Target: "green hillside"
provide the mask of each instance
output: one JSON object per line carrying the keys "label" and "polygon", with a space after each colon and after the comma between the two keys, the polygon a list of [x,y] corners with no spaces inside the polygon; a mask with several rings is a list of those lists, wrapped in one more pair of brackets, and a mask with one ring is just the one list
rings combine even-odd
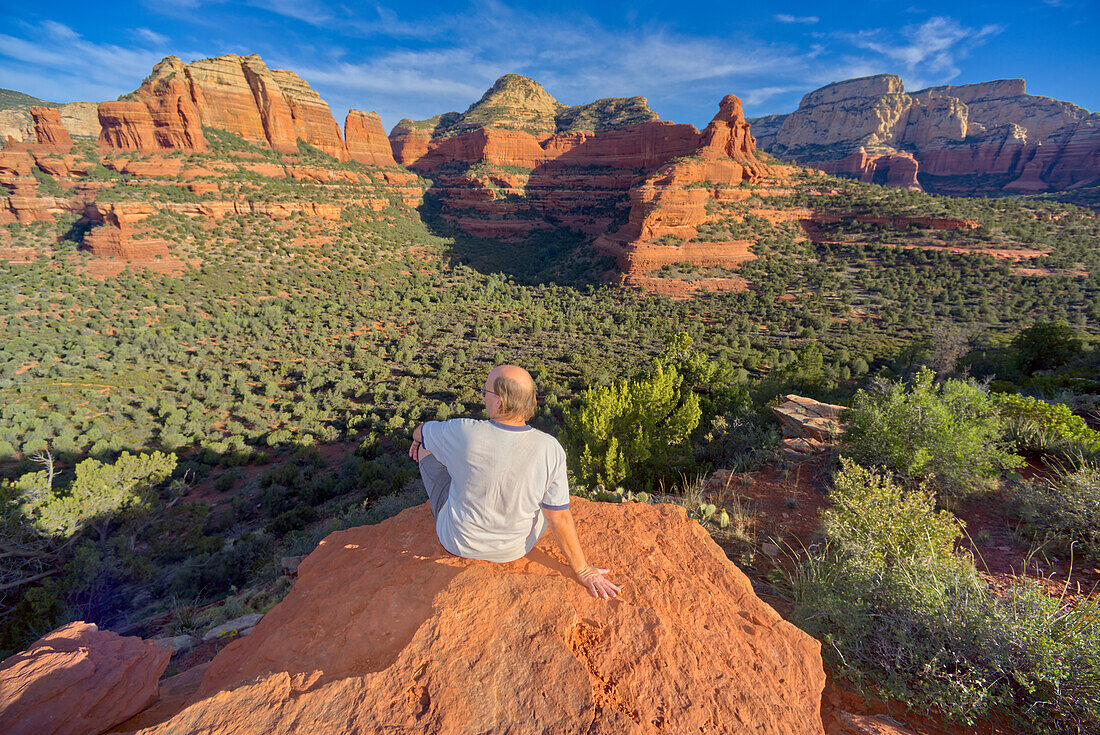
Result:
{"label": "green hillside", "polygon": [[55,104],[27,94],[13,90],[0,88],[0,110],[5,110],[33,106],[55,106]]}

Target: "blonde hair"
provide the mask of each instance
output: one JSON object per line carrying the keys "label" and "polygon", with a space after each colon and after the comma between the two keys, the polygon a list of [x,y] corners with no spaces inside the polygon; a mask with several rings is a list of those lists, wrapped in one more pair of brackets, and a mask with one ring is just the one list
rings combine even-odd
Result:
{"label": "blonde hair", "polygon": [[500,401],[499,418],[527,421],[534,416],[537,405],[537,401],[534,383],[526,384],[509,377],[497,376],[493,383],[493,390]]}

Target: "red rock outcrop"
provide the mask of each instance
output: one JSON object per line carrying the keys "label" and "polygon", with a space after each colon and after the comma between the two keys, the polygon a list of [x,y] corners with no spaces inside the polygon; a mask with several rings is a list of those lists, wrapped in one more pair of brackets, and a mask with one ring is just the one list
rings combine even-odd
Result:
{"label": "red rock outcrop", "polygon": [[106,147],[127,150],[186,149],[201,150],[207,148],[201,127],[209,126],[237,134],[249,141],[269,145],[280,152],[296,153],[300,140],[340,160],[348,160],[348,154],[341,131],[327,104],[305,81],[289,70],[270,70],[259,56],[226,55],[185,64],[178,57],[170,56],[158,63],[129,100],[100,105],[101,141]]}
{"label": "red rock outcrop", "polygon": [[[72,102],[49,106],[58,112],[60,124],[72,138],[97,139],[100,132],[96,102]],[[39,142],[34,118],[30,108],[35,104],[27,104],[0,110],[0,141],[5,140],[9,137],[18,142],[34,143]]]}
{"label": "red rock outcrop", "polygon": [[[745,180],[756,180],[767,169],[755,156],[755,142],[742,112],[740,100],[731,94],[722,100],[719,112],[702,133],[690,125],[655,120],[642,99],[606,100],[565,110],[532,81],[517,76],[510,87],[504,78],[465,114],[449,113],[421,122],[401,121],[389,135],[397,162],[433,176],[434,185],[428,195],[440,204],[443,216],[474,235],[488,237],[521,237],[534,230],[564,227],[594,237],[604,236],[616,220],[629,219],[630,226],[604,243],[621,254],[627,242],[655,235],[657,229],[689,228],[706,220],[706,200],[722,196]],[[731,266],[753,257],[744,243],[713,243],[686,249],[691,258]],[[643,268],[656,268],[677,255],[650,253],[650,257],[637,259]],[[512,109],[500,102],[502,88],[514,105],[533,105],[532,109]],[[455,163],[474,168],[471,172],[452,173]],[[628,268],[629,258],[622,257],[619,264]]]}
{"label": "red rock outcrop", "polygon": [[1069,103],[1026,93],[1023,79],[937,87],[906,94],[899,76],[881,75],[830,84],[805,96],[796,112],[754,120],[761,145],[766,151],[825,171],[912,189],[918,176],[922,186],[938,193],[970,195],[1003,191],[1033,192],[1079,188],[1100,183],[1100,116]]}
{"label": "red rock outcrop", "polygon": [[54,631],[33,644],[29,649],[5,659],[0,665],[0,731],[8,735],[85,735],[104,732],[147,707],[157,699],[159,677],[167,666],[171,652],[135,637],[123,637],[84,622],[74,622]]}
{"label": "red rock outcrop", "polygon": [[345,122],[345,142],[349,158],[364,164],[382,166],[396,166],[389,140],[382,126],[380,116],[374,112],[364,112],[357,110],[349,110]]}
{"label": "red rock outcrop", "polygon": [[858,151],[842,159],[831,161],[814,162],[813,166],[828,174],[845,176],[857,179],[866,183],[874,183],[917,191],[924,191],[917,178],[919,165],[911,155],[905,152],[873,156],[868,154],[865,148],[860,147]]}
{"label": "red rock outcrop", "polygon": [[699,148],[700,136],[692,125],[657,121],[599,133],[562,133],[540,140],[531,134],[520,131],[481,128],[465,134],[436,140],[426,139],[423,131],[403,129],[391,133],[394,153],[397,162],[420,171],[429,172],[444,164],[455,162],[468,164],[487,163],[494,165],[531,168],[555,163],[562,167],[607,167],[629,169],[652,169],[675,157],[691,154]]}
{"label": "red rock outcrop", "polygon": [[740,161],[755,161],[756,141],[750,130],[750,126],[744,117],[741,100],[731,93],[721,100],[719,111],[703,132],[699,154],[705,158],[728,158]]}
{"label": "red rock outcrop", "polygon": [[191,90],[184,75],[174,72],[168,74],[154,66],[153,75],[134,94],[149,110],[152,119],[154,137],[158,146],[164,149],[184,149],[198,151],[205,150],[207,146],[202,130],[202,122],[199,112],[192,100]]}
{"label": "red rock outcrop", "polygon": [[168,244],[162,240],[138,237],[133,226],[154,213],[157,209],[152,204],[142,203],[97,203],[90,206],[86,215],[90,220],[99,224],[87,232],[83,241],[84,247],[94,255],[131,260],[150,260],[169,256]]}
{"label": "red rock outcrop", "polygon": [[378,525],[332,533],[301,563],[295,588],[248,635],[219,651],[185,710],[140,733],[313,733],[394,730],[452,735],[493,732],[580,734],[685,732],[809,735],[823,732],[820,705],[825,680],[817,642],[785,621],[756,596],[749,581],[683,509],[672,505],[598,504],[574,498],[573,511],[589,557],[613,567],[611,576],[624,590],[614,601],[592,599],[572,577],[549,533],[524,559],[502,565],[450,557],[439,545],[426,503]]}
{"label": "red rock outcrop", "polygon": [[124,101],[106,102],[99,104],[99,116],[101,131],[99,142],[106,148],[141,152],[154,151],[160,149],[153,127],[153,118],[145,103],[137,100],[122,100]]}
{"label": "red rock outcrop", "polygon": [[41,153],[42,144],[20,144],[7,146],[0,154],[0,224],[15,223],[51,222],[55,215],[63,213],[79,213],[94,195],[89,196],[86,191],[78,191],[71,197],[40,196],[38,181],[32,173],[34,164],[59,172],[63,169],[67,172],[69,167],[64,160],[46,158]]}
{"label": "red rock outcrop", "polygon": [[[756,157],[755,141],[742,113],[741,102],[734,94],[722,99],[719,112],[700,136],[699,159],[691,158],[667,163],[630,191],[630,210],[627,224],[615,232],[600,237],[595,244],[598,251],[615,258],[628,283],[661,267],[678,263],[709,267],[733,268],[756,257],[750,250],[751,240],[697,241],[698,227],[713,217],[706,205],[713,201],[734,201],[740,197],[730,196],[731,188],[746,182],[754,183],[771,173],[771,169]],[[665,240],[671,237],[676,243],[668,245]]]}
{"label": "red rock outcrop", "polygon": [[34,119],[35,136],[38,143],[66,153],[72,146],[72,139],[68,130],[62,125],[60,113],[56,108],[46,107],[30,107],[30,113]]}

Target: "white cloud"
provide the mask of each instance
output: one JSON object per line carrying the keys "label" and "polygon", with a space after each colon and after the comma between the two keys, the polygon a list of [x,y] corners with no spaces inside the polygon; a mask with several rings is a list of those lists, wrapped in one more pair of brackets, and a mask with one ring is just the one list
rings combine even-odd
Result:
{"label": "white cloud", "polygon": [[139,28],[132,31],[136,36],[151,45],[158,46],[163,46],[169,43],[169,38],[148,28]]}
{"label": "white cloud", "polygon": [[55,40],[62,41],[75,41],[79,39],[79,35],[71,28],[64,24],[46,19],[41,25],[42,30],[50,37]]}
{"label": "white cloud", "polygon": [[1002,31],[1004,27],[994,24],[986,25],[979,29],[965,27],[950,17],[938,16],[929,19],[922,24],[905,26],[900,32],[901,39],[892,38],[890,33],[881,29],[860,31],[854,34],[841,35],[857,47],[877,53],[895,65],[900,65],[915,85],[922,86],[930,80],[949,81],[960,74],[957,62],[966,57],[973,48],[983,43],[989,37]]}
{"label": "white cloud", "polygon": [[[50,21],[28,28],[30,38],[22,38],[0,33],[0,68],[4,69],[2,76],[8,86],[57,102],[77,100],[101,101],[112,99],[137,87],[153,66],[165,53],[145,47],[154,39],[140,30],[135,32],[135,41],[145,41],[142,45],[128,46],[92,43],[64,24]],[[74,59],[80,59],[80,65],[74,65]]]}
{"label": "white cloud", "polygon": [[323,26],[333,20],[333,14],[323,3],[312,0],[250,0],[249,4],[276,14],[317,26]]}
{"label": "white cloud", "polygon": [[815,24],[819,22],[819,17],[815,16],[796,16],[788,14],[778,14],[774,16],[776,20],[784,23],[805,24]]}
{"label": "white cloud", "polygon": [[[798,75],[807,65],[807,54],[787,44],[769,44],[751,38],[687,35],[656,24],[636,28],[612,29],[586,15],[534,12],[515,9],[491,0],[482,0],[463,15],[438,16],[408,24],[389,11],[375,13],[379,18],[396,25],[402,37],[425,39],[445,28],[446,37],[409,45],[431,47],[363,55],[336,49],[329,59],[278,57],[278,64],[294,70],[321,91],[338,114],[345,106],[378,109],[388,127],[397,122],[385,109],[402,109],[401,117],[424,118],[449,110],[465,110],[503,73],[518,73],[533,77],[562,102],[573,105],[604,97],[646,95],[658,111],[661,103],[688,101],[700,110],[698,122],[704,125],[723,94],[748,87],[748,77],[766,75]],[[376,31],[374,15],[354,25],[356,34]]]}
{"label": "white cloud", "polygon": [[761,104],[766,101],[780,95],[788,94],[793,92],[804,91],[803,87],[797,86],[767,86],[747,90],[743,95],[739,95],[746,106],[752,106]]}

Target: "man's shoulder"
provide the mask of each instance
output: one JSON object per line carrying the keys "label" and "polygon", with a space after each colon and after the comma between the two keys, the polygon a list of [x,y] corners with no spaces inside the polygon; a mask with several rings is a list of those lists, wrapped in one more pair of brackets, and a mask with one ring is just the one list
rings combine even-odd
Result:
{"label": "man's shoulder", "polygon": [[488,422],[485,422],[470,418],[456,418],[447,420],[426,422],[426,424],[433,424],[440,429],[448,431],[461,431],[473,429]]}
{"label": "man's shoulder", "polygon": [[468,437],[477,430],[478,426],[483,423],[474,419],[464,418],[457,418],[443,421],[429,421],[424,423],[423,430],[427,439],[434,442],[442,442],[465,441],[464,437]]}
{"label": "man's shoulder", "polygon": [[556,437],[542,430],[532,427],[532,434],[541,444],[545,446],[547,451],[564,456],[565,452],[564,449]]}

